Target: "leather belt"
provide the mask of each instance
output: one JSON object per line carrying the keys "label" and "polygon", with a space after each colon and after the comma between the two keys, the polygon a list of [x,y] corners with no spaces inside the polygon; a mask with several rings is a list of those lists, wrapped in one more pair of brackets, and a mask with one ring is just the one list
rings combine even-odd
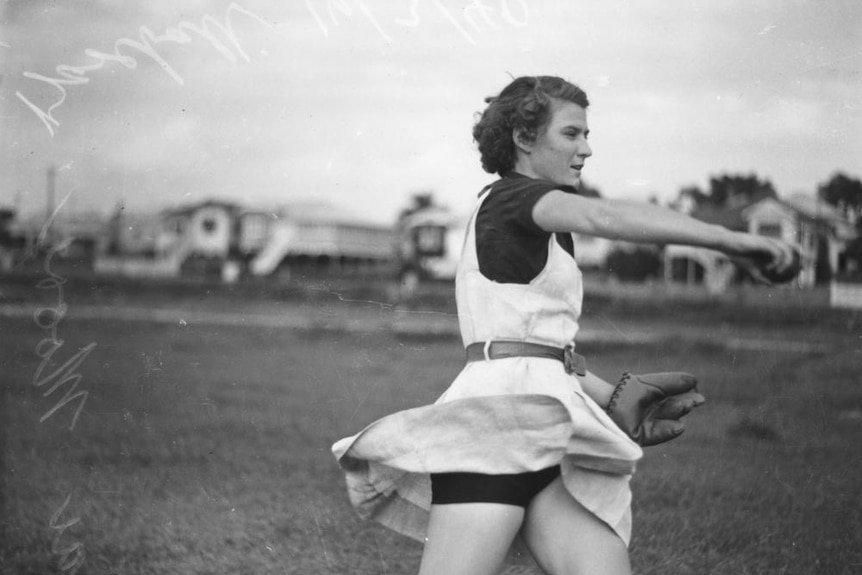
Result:
{"label": "leather belt", "polygon": [[586,372],[586,362],[584,357],[575,353],[572,347],[560,348],[535,343],[512,341],[493,341],[489,342],[478,342],[468,345],[466,349],[466,361],[470,362],[516,357],[540,357],[558,360],[564,364],[567,373],[584,376]]}

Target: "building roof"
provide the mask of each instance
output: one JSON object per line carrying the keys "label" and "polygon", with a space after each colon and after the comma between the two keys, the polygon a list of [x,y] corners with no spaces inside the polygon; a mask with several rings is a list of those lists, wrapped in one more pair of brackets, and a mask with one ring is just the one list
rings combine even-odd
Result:
{"label": "building roof", "polygon": [[783,203],[803,215],[807,216],[812,219],[833,222],[837,222],[846,221],[840,210],[830,204],[815,196],[807,194],[799,193],[788,197]]}
{"label": "building roof", "polygon": [[306,223],[324,223],[380,229],[391,229],[392,226],[371,221],[358,215],[353,211],[333,205],[329,202],[316,200],[283,203],[276,206],[264,207],[263,206],[244,208],[240,215],[252,213],[266,214],[276,220],[283,219]]}
{"label": "building roof", "polygon": [[[842,213],[833,206],[813,196],[806,194],[796,194],[786,199],[771,199],[777,204],[793,212],[802,220],[819,228],[830,231],[840,238],[847,239],[856,235],[853,226]],[[752,209],[755,205],[749,205],[745,211]]]}
{"label": "building roof", "polygon": [[221,200],[211,199],[201,201],[165,209],[160,212],[161,216],[183,215],[187,215],[197,211],[203,208],[212,207],[222,208],[230,212],[239,212],[242,210],[241,206],[235,203]]}
{"label": "building roof", "polygon": [[455,225],[461,220],[447,209],[437,206],[430,207],[421,209],[405,217],[402,223],[403,227],[408,228],[427,225],[435,225],[447,227]]}
{"label": "building roof", "polygon": [[730,208],[703,207],[693,211],[690,215],[696,219],[709,223],[719,225],[735,231],[748,231],[748,215],[754,207],[768,202],[772,202],[795,213],[802,220],[821,226],[830,228],[842,237],[852,232],[852,225],[843,216],[839,210],[814,196],[806,194],[796,194],[785,199],[772,197],[760,197],[754,201]]}
{"label": "building roof", "polygon": [[[99,212],[93,211],[69,212],[59,211],[51,223],[50,228],[52,232],[65,236],[71,236],[80,238],[91,237],[101,237],[107,233],[108,227],[105,216]],[[40,233],[46,223],[46,216],[32,213],[10,222],[9,228],[14,232],[32,236]]]}

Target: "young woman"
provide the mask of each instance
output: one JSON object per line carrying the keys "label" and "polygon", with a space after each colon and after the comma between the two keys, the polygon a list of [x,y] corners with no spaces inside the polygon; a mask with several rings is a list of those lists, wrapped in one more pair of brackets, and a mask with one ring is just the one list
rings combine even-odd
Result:
{"label": "young woman", "polygon": [[704,400],[694,391],[695,379],[687,374],[627,375],[614,386],[583,369],[582,359],[573,352],[582,300],[581,274],[574,260],[572,233],[637,242],[685,244],[716,249],[777,270],[791,265],[794,248],[781,242],[702,223],[687,216],[649,204],[582,197],[577,192],[585,162],[593,154],[588,142],[587,97],[579,88],[558,77],[518,77],[489,103],[473,131],[484,169],[501,177],[483,190],[469,226],[456,280],[459,321],[468,364],[435,404],[391,414],[332,447],[347,476],[349,496],[360,514],[426,543],[419,575],[493,574],[523,544],[542,569],[549,574],[629,574],[628,545],[631,526],[629,481],[644,446],[671,439],[683,431],[679,418]]}

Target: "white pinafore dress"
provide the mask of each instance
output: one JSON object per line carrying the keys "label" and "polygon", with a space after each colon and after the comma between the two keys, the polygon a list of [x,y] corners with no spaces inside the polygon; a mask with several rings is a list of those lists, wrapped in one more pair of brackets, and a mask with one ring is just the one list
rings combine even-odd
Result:
{"label": "white pinafore dress", "polygon": [[[615,425],[601,408],[583,392],[577,377],[566,373],[562,362],[548,358],[516,357],[468,363],[434,404],[398,412],[378,420],[355,435],[336,442],[331,448],[346,476],[350,501],[359,514],[419,541],[424,541],[431,501],[430,473],[462,471],[490,474],[508,474],[534,471],[560,464],[563,483],[574,498],[612,528],[628,545],[631,528],[629,480],[643,451]],[[550,235],[546,267],[528,284],[507,284],[490,281],[480,273],[475,242],[475,216],[489,192],[484,192],[469,223],[456,280],[456,298],[463,345],[493,340],[524,341],[564,348],[577,334],[583,290],[581,273],[574,260]],[[511,555],[526,553],[519,544]]]}

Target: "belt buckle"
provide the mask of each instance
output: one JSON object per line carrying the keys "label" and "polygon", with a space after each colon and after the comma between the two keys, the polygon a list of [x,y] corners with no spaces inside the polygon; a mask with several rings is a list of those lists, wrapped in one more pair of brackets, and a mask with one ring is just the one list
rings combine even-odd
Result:
{"label": "belt buckle", "polygon": [[564,347],[564,366],[566,373],[570,375],[574,374],[582,376],[586,375],[586,369],[584,357],[574,352],[575,347],[572,342]]}
{"label": "belt buckle", "polygon": [[489,340],[485,341],[483,347],[483,352],[485,361],[489,361],[492,359],[490,355],[490,352],[491,346],[493,342],[489,339]]}

